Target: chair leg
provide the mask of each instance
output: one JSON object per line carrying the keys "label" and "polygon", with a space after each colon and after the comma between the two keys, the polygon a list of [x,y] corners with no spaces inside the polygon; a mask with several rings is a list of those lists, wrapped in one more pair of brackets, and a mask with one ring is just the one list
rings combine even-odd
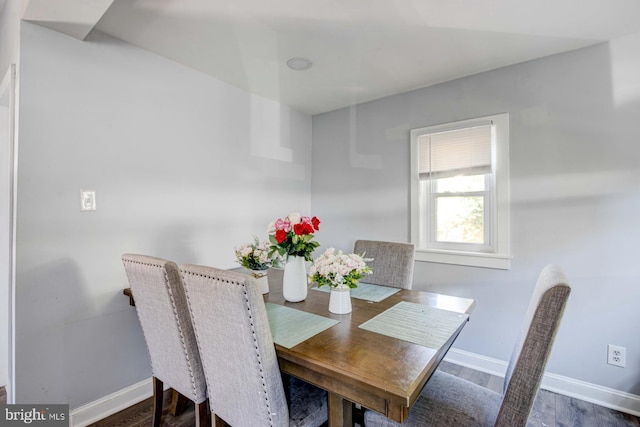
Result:
{"label": "chair leg", "polygon": [[229,427],[229,425],[223,420],[216,415],[212,413],[212,416],[214,423],[213,427]]}
{"label": "chair leg", "polygon": [[184,410],[186,406],[188,399],[174,389],[172,389],[171,413],[174,416],[180,415]]}
{"label": "chair leg", "polygon": [[195,421],[196,427],[209,427],[211,424],[210,419],[210,415],[208,403],[208,399],[205,399],[203,402],[195,404],[195,417],[196,417]]}
{"label": "chair leg", "polygon": [[153,427],[159,427],[161,423],[162,412],[163,402],[163,382],[159,379],[154,376],[153,379]]}

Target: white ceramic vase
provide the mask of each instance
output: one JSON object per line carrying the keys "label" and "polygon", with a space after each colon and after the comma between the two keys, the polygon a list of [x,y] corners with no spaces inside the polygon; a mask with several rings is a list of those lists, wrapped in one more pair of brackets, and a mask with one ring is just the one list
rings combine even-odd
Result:
{"label": "white ceramic vase", "polygon": [[329,312],[336,314],[346,314],[351,313],[352,309],[350,293],[350,287],[337,287],[331,289],[330,293],[329,306]]}
{"label": "white ceramic vase", "polygon": [[299,302],[304,300],[307,296],[308,282],[305,262],[304,257],[296,256],[288,256],[284,267],[283,284],[283,295],[285,299],[290,302]]}
{"label": "white ceramic vase", "polygon": [[269,292],[269,286],[267,270],[252,270],[252,277],[256,280],[259,289],[262,294],[265,294]]}

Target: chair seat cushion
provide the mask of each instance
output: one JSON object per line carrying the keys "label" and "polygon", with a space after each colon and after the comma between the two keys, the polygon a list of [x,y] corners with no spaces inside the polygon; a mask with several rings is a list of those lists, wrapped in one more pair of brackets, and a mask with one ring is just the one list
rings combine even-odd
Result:
{"label": "chair seat cushion", "polygon": [[290,376],[289,389],[290,387],[289,400],[289,412],[290,420],[289,425],[299,427],[317,427],[328,421],[327,393],[323,390],[296,378]]}
{"label": "chair seat cushion", "polygon": [[488,389],[452,375],[437,370],[431,378],[409,413],[408,417],[403,424],[395,422],[376,412],[369,410],[365,411],[365,423],[366,427],[391,426],[395,427],[420,426],[435,426],[439,427],[448,426],[462,427],[471,426],[494,426],[503,396]]}

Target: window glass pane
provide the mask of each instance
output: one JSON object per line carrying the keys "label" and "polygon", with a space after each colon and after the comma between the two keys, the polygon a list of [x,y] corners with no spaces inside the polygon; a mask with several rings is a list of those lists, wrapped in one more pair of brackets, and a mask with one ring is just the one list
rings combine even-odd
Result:
{"label": "window glass pane", "polygon": [[455,193],[464,192],[485,191],[485,175],[475,175],[473,176],[458,176],[450,178],[444,178],[436,180],[436,187],[435,191],[439,193]]}
{"label": "window glass pane", "polygon": [[476,196],[469,196],[465,197],[436,197],[436,226],[437,242],[443,242],[470,243],[480,244],[484,244],[484,198]]}

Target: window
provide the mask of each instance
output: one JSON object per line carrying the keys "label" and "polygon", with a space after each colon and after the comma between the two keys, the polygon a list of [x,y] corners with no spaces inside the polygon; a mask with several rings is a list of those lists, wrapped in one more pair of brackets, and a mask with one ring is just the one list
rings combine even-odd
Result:
{"label": "window", "polygon": [[505,269],[510,268],[509,239],[508,172],[509,144],[508,113],[411,130],[411,213],[412,241],[416,246],[416,260]]}

